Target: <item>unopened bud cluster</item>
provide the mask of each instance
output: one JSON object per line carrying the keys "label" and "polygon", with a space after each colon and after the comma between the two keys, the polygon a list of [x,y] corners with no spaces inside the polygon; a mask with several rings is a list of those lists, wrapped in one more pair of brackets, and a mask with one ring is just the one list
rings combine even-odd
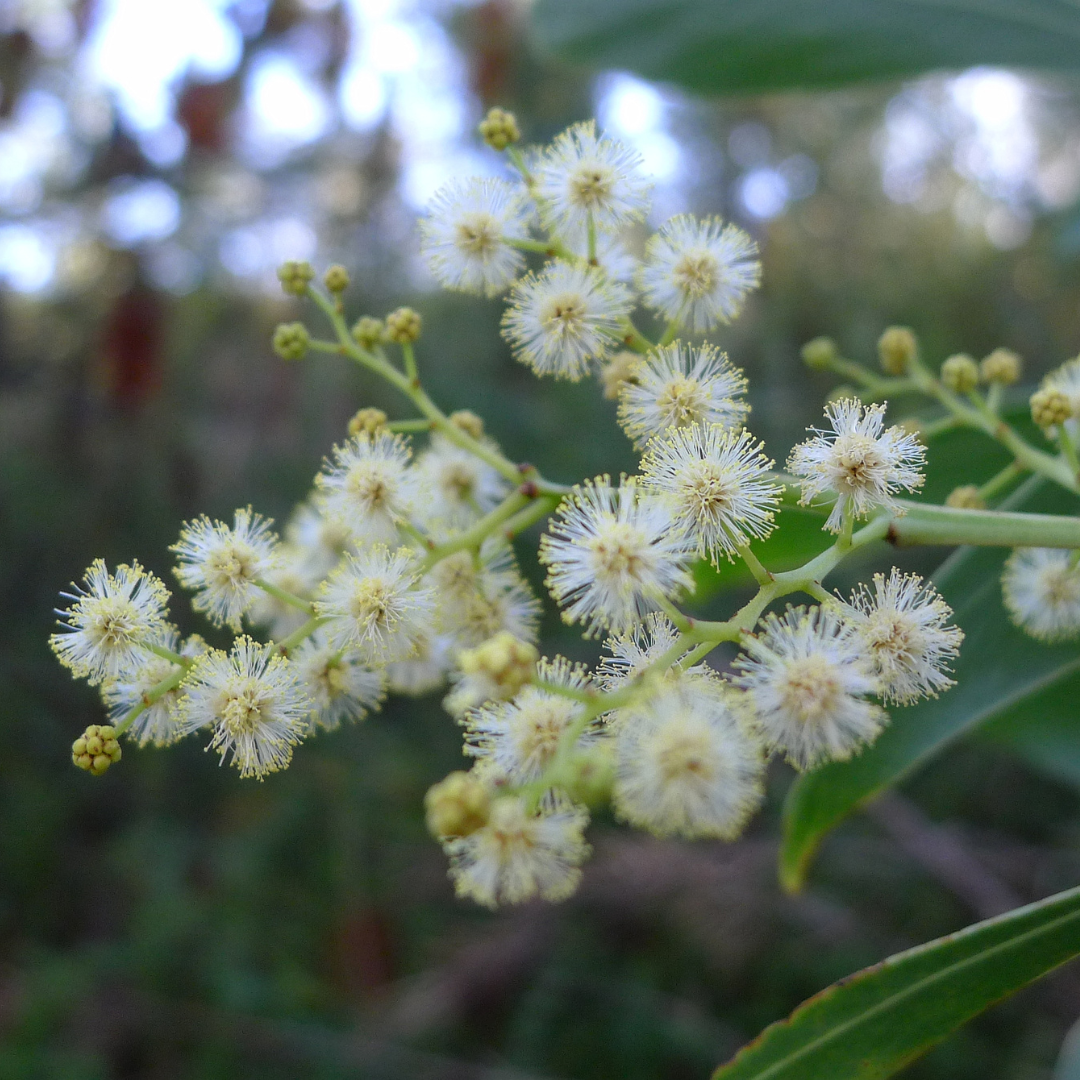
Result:
{"label": "unopened bud cluster", "polygon": [[512,113],[496,107],[491,109],[478,126],[478,132],[485,143],[497,151],[502,151],[512,144],[520,140],[520,131],[515,117]]}
{"label": "unopened bud cluster", "polygon": [[905,374],[918,357],[918,348],[915,335],[909,327],[893,326],[886,329],[878,341],[878,351],[881,368],[887,375],[898,376]]}
{"label": "unopened bud cluster", "polygon": [[422,324],[421,317],[418,312],[409,307],[401,307],[389,313],[385,319],[384,337],[386,341],[398,344],[408,344],[414,342],[420,337]]}
{"label": "unopened bud cluster", "polygon": [[76,766],[95,775],[101,775],[113,764],[121,760],[122,752],[114,728],[109,725],[92,725],[72,744],[72,760]]}
{"label": "unopened bud cluster", "polygon": [[299,296],[305,295],[311,282],[315,276],[315,271],[309,262],[303,261],[286,261],[278,270],[278,277],[284,291],[289,294]]}
{"label": "unopened bud cluster", "polygon": [[286,324],[280,324],[275,331],[272,342],[273,350],[285,360],[294,361],[302,359],[307,353],[310,345],[310,336],[306,326],[301,322]]}

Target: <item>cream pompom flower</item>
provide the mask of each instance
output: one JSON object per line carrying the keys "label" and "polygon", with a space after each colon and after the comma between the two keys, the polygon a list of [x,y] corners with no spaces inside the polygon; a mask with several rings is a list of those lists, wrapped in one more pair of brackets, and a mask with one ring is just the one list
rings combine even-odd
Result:
{"label": "cream pompom flower", "polygon": [[719,323],[729,323],[739,314],[747,294],[759,285],[761,273],[757,244],[741,229],[712,216],[701,221],[687,213],[670,219],[649,241],[643,265],[638,274],[638,282],[645,304],[694,333],[709,331]]}
{"label": "cream pompom flower", "polygon": [[720,425],[725,428],[740,428],[749,414],[749,406],[742,400],[747,384],[742,372],[732,365],[724,353],[708,345],[693,347],[677,341],[670,345],[658,348],[646,355],[634,368],[630,378],[621,385],[618,420],[638,450],[643,449],[652,437],[695,423]]}
{"label": "cream pompom flower", "polygon": [[773,464],[763,453],[764,446],[744,430],[737,432],[714,424],[704,425],[695,423],[650,440],[642,461],[643,489],[653,494],[670,510],[677,527],[688,532],[697,542],[697,552],[717,564],[721,555],[731,556],[755,539],[762,539],[772,531],[774,512],[779,500],[779,485],[768,476]]}
{"label": "cream pompom flower", "polygon": [[300,557],[297,569],[305,576],[309,575],[318,582],[334,568],[349,545],[349,530],[343,523],[328,516],[321,500],[316,497],[297,505],[285,528],[285,541]]}
{"label": "cream pompom flower", "polygon": [[453,639],[445,634],[431,634],[425,631],[416,635],[414,651],[407,659],[389,663],[385,669],[388,689],[393,693],[417,697],[432,693],[445,687],[457,651]]}
{"label": "cream pompom flower", "polygon": [[321,495],[321,508],[327,516],[342,523],[358,545],[396,542],[398,523],[407,518],[415,507],[415,476],[408,467],[412,452],[408,443],[401,435],[384,432],[373,437],[361,433],[333,448],[334,463],[327,462],[315,479],[315,484]]}
{"label": "cream pompom flower", "polygon": [[1021,548],[1013,552],[1006,563],[1002,578],[1003,597],[1006,607],[1016,624],[1033,637],[1050,642],[1072,639],[1080,635],[1080,565],[1074,565],[1071,552],[1057,549]]}
{"label": "cream pompom flower", "polygon": [[604,644],[607,655],[602,656],[596,668],[595,678],[602,691],[611,692],[622,688],[675,646],[679,636],[678,631],[667,615],[660,612],[647,613],[640,623],[627,632],[617,634],[607,639]]}
{"label": "cream pompom flower", "polygon": [[623,285],[609,279],[597,268],[555,261],[538,275],[530,274],[517,283],[511,295],[511,303],[502,320],[502,333],[512,346],[516,358],[538,373],[576,381],[589,371],[590,362],[602,360],[621,333],[621,323],[631,310],[631,292]]}
{"label": "cream pompom flower", "polygon": [[391,551],[383,545],[375,545],[355,555],[348,555],[323,584],[314,605],[317,616],[327,619],[326,634],[339,649],[356,648],[367,663],[380,664],[407,659],[413,654],[419,640],[428,632],[434,609],[434,600],[431,590],[418,584],[415,553],[406,548]]}
{"label": "cream pompom flower", "polygon": [[510,545],[493,537],[482,545],[478,558],[470,551],[457,552],[440,561],[425,578],[435,591],[438,602],[436,622],[440,630],[452,636],[458,649],[475,647],[504,630],[521,640],[535,643],[542,607],[518,569]]}
{"label": "cream pompom flower", "polygon": [[211,726],[214,732],[210,746],[218,752],[223,763],[228,757],[243,776],[260,778],[289,766],[294,748],[308,731],[311,706],[291,662],[275,652],[272,646],[262,645],[245,636],[235,640],[230,654],[213,648],[197,658],[184,681],[179,711],[179,725],[182,735]]}
{"label": "cream pompom flower", "polygon": [[533,171],[535,179],[534,191],[544,224],[561,236],[585,232],[591,219],[597,231],[610,232],[643,218],[648,209],[651,185],[639,172],[644,161],[637,152],[615,139],[597,135],[595,124],[590,120],[573,126],[558,136],[551,147],[537,160]]}
{"label": "cream pompom flower", "polygon": [[761,747],[751,731],[742,694],[717,680],[681,677],[636,706],[623,710],[616,730],[617,767],[613,798],[617,815],[659,836],[711,837],[733,840],[762,800],[764,760]]}
{"label": "cream pompom flower", "polygon": [[581,876],[580,866],[591,851],[583,836],[589,817],[583,809],[561,801],[532,814],[520,798],[502,797],[492,803],[487,823],[467,836],[447,840],[444,846],[451,859],[450,874],[458,896],[472,899],[489,908],[523,902],[537,896],[549,901],[565,900],[576,890]]}
{"label": "cream pompom flower", "polygon": [[501,179],[472,177],[452,180],[434,195],[427,218],[420,222],[421,252],[437,280],[446,288],[493,297],[504,291],[522,271],[525,257],[510,242],[528,238],[530,210],[525,193]]}
{"label": "cream pompom flower", "polygon": [[767,746],[783,751],[790,762],[801,770],[828,760],[845,760],[875,738],[888,718],[886,712],[865,698],[877,692],[879,686],[861,640],[835,609],[789,608],[781,618],[770,612],[758,633],[743,640],[744,653],[733,662],[740,673],[734,682],[747,692]]}
{"label": "cream pompom flower", "polygon": [[147,659],[146,647],[166,632],[167,604],[170,595],[161,580],[135,562],[130,565],[122,564],[111,574],[104,560],[98,559],[87,569],[82,586],[73,585],[77,592],[60,594],[73,602],[66,610],[57,609],[62,630],[50,636],[50,645],[57,657],[76,677],[85,678],[92,684],[128,675],[138,669]]}
{"label": "cream pompom flower", "polygon": [[849,506],[856,518],[863,518],[874,508],[883,507],[894,513],[902,512],[893,495],[899,490],[914,491],[922,486],[925,449],[915,435],[898,426],[884,428],[885,404],[864,405],[856,399],[841,399],[826,406],[825,415],[833,431],[820,431],[793,449],[788,462],[789,471],[802,478],[800,503],[804,505],[826,492],[836,493],[837,499],[825,527],[839,533]]}
{"label": "cream pompom flower", "polygon": [[[124,677],[106,682],[102,687],[102,697],[110,713],[110,724],[117,725],[135,708],[144,706],[127,729],[126,736],[141,747],[149,744],[160,747],[171,745],[185,733],[179,721],[179,705],[186,691],[180,683],[159,696],[151,705],[146,705],[147,696],[161,683],[181,670],[172,660],[147,652],[143,664]],[[154,643],[192,660],[207,650],[206,642],[198,635],[192,635],[181,645],[178,630],[167,626]]]}
{"label": "cream pompom flower", "polygon": [[241,618],[261,594],[257,582],[273,573],[280,564],[276,537],[271,531],[272,522],[248,508],[236,510],[232,527],[204,516],[184,525],[178,542],[170,547],[179,559],[174,571],[182,586],[196,591],[192,602],[195,609],[204,612],[216,626],[227,625],[236,633],[240,630]]}
{"label": "cream pompom flower", "polygon": [[363,663],[355,650],[343,650],[329,640],[325,632],[318,630],[298,646],[293,656],[294,669],[313,705],[310,720],[313,725],[327,731],[335,730],[343,721],[358,721],[380,706],[385,697],[385,679],[383,671],[374,669]]}
{"label": "cream pompom flower", "polygon": [[642,496],[634,478],[624,478],[620,488],[612,488],[609,476],[602,476],[574,488],[561,505],[540,543],[540,561],[548,567],[546,584],[555,600],[564,608],[563,619],[570,623],[584,623],[590,636],[602,628],[621,633],[633,627],[645,612],[656,608],[658,599],[671,599],[694,586],[687,568],[692,557],[692,541],[673,524],[672,516],[656,500]]}
{"label": "cream pompom flower", "polygon": [[[526,685],[509,701],[493,701],[468,711],[463,721],[466,734],[465,753],[478,759],[512,784],[521,785],[538,780],[554,759],[561,742],[583,713],[583,703],[553,691],[533,685]],[[542,658],[536,666],[536,679],[580,693],[585,692],[589,684],[587,673],[581,665],[572,664],[562,657]],[[596,736],[596,723],[578,739],[579,745],[585,745]]]}
{"label": "cream pompom flower", "polygon": [[418,455],[414,468],[416,483],[416,515],[419,521],[431,527],[465,528],[495,507],[509,492],[509,483],[496,469],[470,452],[459,447],[437,432],[432,436],[429,447]]}
{"label": "cream pompom flower", "polygon": [[954,684],[948,673],[948,664],[957,654],[964,635],[957,627],[947,624],[953,611],[931,585],[915,574],[904,575],[894,567],[888,578],[879,573],[873,576],[873,591],[863,585],[853,594],[844,614],[864,648],[878,679],[883,700],[907,705],[927,696],[934,696]]}

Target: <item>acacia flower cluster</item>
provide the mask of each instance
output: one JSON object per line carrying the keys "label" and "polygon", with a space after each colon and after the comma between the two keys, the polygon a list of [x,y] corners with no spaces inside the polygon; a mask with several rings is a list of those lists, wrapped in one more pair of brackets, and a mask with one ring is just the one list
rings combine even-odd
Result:
{"label": "acacia flower cluster", "polygon": [[[1000,388],[1018,377],[1019,359],[1001,349],[981,364],[953,362],[940,381],[925,373],[912,332],[894,327],[881,342],[886,379],[872,374],[826,407],[823,427],[792,449],[783,475],[750,429],[745,376],[721,350],[693,337],[734,319],[761,277],[755,242],[733,223],[680,215],[660,227],[637,262],[623,243],[623,229],[646,218],[650,186],[635,152],[588,124],[575,125],[547,148],[521,151],[515,118],[495,109],[480,130],[508,164],[504,178],[453,180],[437,194],[420,230],[420,252],[442,286],[488,297],[509,293],[501,329],[514,357],[539,375],[576,381],[595,375],[641,460],[636,474],[561,485],[508,458],[472,412],[446,414],[427,396],[420,375],[423,322],[411,308],[345,323],[346,270],[331,266],[319,288],[307,263],[288,263],[279,271],[285,292],[313,301],[332,327],[325,341],[298,322],[278,329],[274,347],[290,362],[315,351],[346,356],[399,391],[414,413],[392,421],[381,409],[362,408],[315,476],[312,491],[280,531],[248,507],[228,523],[201,517],[185,525],[174,548],[176,578],[208,620],[237,634],[230,649],[213,648],[170,622],[166,586],[136,563],[111,570],[96,561],[63,612],[52,648],[73,673],[99,686],[110,717],[75,740],[74,763],[98,775],[120,760],[120,739],[161,746],[198,733],[243,776],[262,778],[287,766],[301,742],[377,711],[388,693],[441,695],[472,765],[433,785],[425,800],[430,829],[445,847],[456,892],[487,906],[571,895],[590,850],[585,835],[592,809],[608,804],[620,820],[659,836],[736,838],[762,801],[766,763],[775,754],[804,770],[859,754],[890,721],[887,710],[946,691],[963,636],[934,586],[909,573],[876,574],[844,599],[822,583],[849,554],[899,531],[916,543],[1001,543],[1001,529],[1032,528],[1005,515],[905,502],[924,482],[925,444],[909,425],[888,425],[878,391],[922,383],[959,416],[992,414]],[[1072,553],[1030,544],[1008,561],[1005,599],[1016,620],[1048,641],[1080,632],[1080,573]],[[593,667],[543,654],[537,634],[542,607],[517,565],[516,537],[549,518],[538,548],[548,591],[564,620],[603,642]],[[684,610],[699,561],[744,564],[759,588],[750,600],[722,622],[691,618]],[[757,552],[796,500],[820,518],[827,548],[794,570],[770,571]],[[1068,466],[1080,368],[1073,363],[1048,380],[1040,415],[1051,416],[1062,458],[1017,450],[1017,459],[1052,470]],[[812,367],[862,372],[821,338],[804,352]],[[725,672],[705,660],[724,641],[738,653]],[[640,306],[661,324],[654,342],[634,322]],[[981,378],[993,386],[985,401],[974,390]]]}

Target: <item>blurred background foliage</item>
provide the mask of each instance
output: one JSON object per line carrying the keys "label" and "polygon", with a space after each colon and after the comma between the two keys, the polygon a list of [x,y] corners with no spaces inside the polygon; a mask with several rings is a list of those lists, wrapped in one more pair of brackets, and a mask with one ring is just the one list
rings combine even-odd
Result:
{"label": "blurred background foliage", "polygon": [[[391,702],[379,717],[304,745],[290,770],[261,784],[242,783],[191,742],[167,751],[128,751],[121,767],[96,780],[70,767],[70,741],[102,712],[93,692],[65,675],[46,649],[57,592],[95,557],[141,561],[165,577],[181,519],[249,504],[281,520],[307,489],[323,455],[361,404],[404,415],[380,385],[324,356],[287,366],[267,346],[273,325],[301,314],[278,290],[273,269],[286,257],[343,262],[353,274],[349,314],[379,314],[406,300],[424,312],[421,369],[443,407],[476,409],[511,456],[532,460],[559,481],[634,467],[634,456],[598,386],[543,383],[511,360],[497,333],[500,304],[437,293],[415,254],[414,217],[448,176],[501,167],[471,134],[488,105],[511,107],[534,142],[587,115],[640,149],[657,180],[653,225],[682,210],[723,213],[752,231],[763,246],[764,287],[720,342],[750,376],[754,429],[781,460],[831,388],[797,361],[802,342],[828,332],[851,357],[869,359],[885,324],[914,326],[929,360],[1006,345],[1025,356],[1029,383],[1080,348],[1080,82],[988,68],[830,92],[705,100],[623,73],[564,65],[536,49],[527,5],[508,0],[0,0],[0,1055],[0,1079],[391,1077],[618,1080],[702,1077],[757,1031],[832,980],[895,951],[1076,882],[1080,867],[1080,755],[1071,739],[1018,756],[1002,737],[966,739],[829,839],[805,894],[784,897],[775,876],[779,804],[791,773],[775,768],[768,811],[737,845],[659,843],[598,820],[582,892],[568,904],[489,914],[455,902],[420,811],[425,788],[460,763],[460,737],[436,699]],[[1069,968],[973,1023],[906,1073],[924,1080],[1049,1078],[1063,1037],[1080,1010],[1080,979]],[[994,450],[972,441],[937,448],[933,499],[1000,467]],[[708,580],[700,610],[728,611],[744,585],[734,574]],[[593,653],[548,616],[547,645],[588,660]],[[880,552],[880,558],[929,571],[942,552]],[[212,634],[189,614],[181,628]]]}

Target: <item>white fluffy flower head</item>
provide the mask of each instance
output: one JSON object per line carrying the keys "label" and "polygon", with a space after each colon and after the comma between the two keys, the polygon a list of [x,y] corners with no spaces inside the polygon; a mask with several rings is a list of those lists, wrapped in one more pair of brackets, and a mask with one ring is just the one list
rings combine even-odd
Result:
{"label": "white fluffy flower head", "polygon": [[744,641],[745,654],[735,659],[734,666],[742,671],[735,682],[748,692],[762,734],[769,748],[782,750],[796,768],[806,768],[828,760],[844,760],[875,738],[888,718],[882,708],[864,699],[879,689],[861,641],[835,610],[789,608],[782,618],[770,613],[763,622],[763,630]]}
{"label": "white fluffy flower head", "polygon": [[1050,642],[1072,639],[1080,635],[1080,566],[1073,565],[1070,551],[1056,549],[1023,548],[1015,550],[1007,561],[1002,579],[1003,596],[1006,607],[1015,622],[1033,637]]}
{"label": "white fluffy flower head", "polygon": [[649,612],[632,630],[608,638],[603,644],[608,654],[601,657],[596,669],[596,682],[606,693],[623,687],[673,647],[678,639],[678,631],[668,617],[660,612]]}
{"label": "white fluffy flower head", "polygon": [[[110,723],[117,726],[132,709],[145,704],[146,696],[162,682],[180,671],[172,661],[147,652],[144,662],[128,675],[105,683],[102,687],[102,697],[110,712]],[[141,747],[149,744],[162,747],[177,741],[185,732],[179,721],[179,705],[185,693],[183,686],[178,683],[139,713],[128,727],[126,735]],[[172,627],[167,627],[155,643],[192,660],[207,650],[206,643],[196,634],[181,645],[178,632]]]}
{"label": "white fluffy flower head", "polygon": [[646,304],[695,333],[708,331],[720,323],[729,323],[737,316],[749,291],[757,287],[761,276],[760,262],[756,259],[757,245],[742,229],[713,217],[698,220],[687,213],[670,219],[648,242],[644,264],[638,274],[638,283]]}
{"label": "white fluffy flower head", "polygon": [[873,575],[873,592],[864,585],[852,595],[849,608],[845,612],[865,650],[878,679],[883,700],[907,705],[927,696],[934,696],[954,684],[948,673],[948,664],[958,653],[964,635],[957,627],[947,624],[953,612],[932,586],[915,574],[904,575],[894,567],[888,578],[881,574]]}
{"label": "white fluffy flower head", "polygon": [[317,631],[297,648],[293,658],[295,671],[312,703],[311,720],[316,727],[329,731],[335,730],[342,722],[362,720],[370,711],[378,708],[385,696],[384,673],[366,666],[355,651],[340,649],[328,639],[324,632]]}
{"label": "white fluffy flower head", "polygon": [[145,644],[158,639],[166,630],[166,605],[170,594],[161,581],[135,562],[117,567],[114,573],[109,572],[104,560],[98,559],[86,571],[83,587],[73,585],[76,594],[61,594],[74,602],[65,610],[57,609],[63,630],[50,636],[50,645],[60,661],[77,676],[95,684],[132,673],[147,659]]}
{"label": "white fluffy flower head", "polygon": [[227,625],[236,633],[240,629],[242,617],[261,593],[255,582],[273,573],[278,564],[276,537],[270,530],[272,521],[254,513],[249,507],[235,511],[233,528],[219,521],[212,521],[205,515],[184,525],[179,541],[169,549],[178,555],[178,564],[174,572],[183,586],[197,591],[192,601],[194,608],[205,613],[216,626]]}
{"label": "white fluffy flower head", "polygon": [[914,491],[922,486],[925,450],[916,436],[897,425],[884,430],[885,404],[864,405],[856,399],[841,399],[826,406],[825,414],[833,431],[820,431],[793,449],[788,462],[789,471],[802,478],[800,503],[805,505],[826,492],[836,493],[837,500],[826,524],[827,529],[839,533],[849,505],[857,519],[877,507],[884,507],[897,514],[901,511],[893,496],[899,490]]}
{"label": "white fluffy flower head", "polygon": [[375,545],[354,556],[350,553],[323,584],[315,605],[316,615],[329,620],[325,628],[329,639],[340,648],[355,647],[366,662],[380,664],[406,659],[413,654],[417,643],[428,631],[434,608],[433,596],[429,588],[418,586],[414,553],[404,547],[392,552],[382,545]]}
{"label": "white fluffy flower head", "polygon": [[[554,758],[561,741],[583,712],[582,703],[552,691],[528,684],[509,701],[494,701],[468,712],[463,722],[466,732],[465,752],[494,768],[496,774],[517,786],[537,780]],[[562,656],[553,660],[543,659],[537,664],[536,679],[583,693],[588,685],[587,674],[581,666],[572,664]],[[577,745],[586,746],[595,735],[595,730],[584,733]]]}
{"label": "white fluffy flower head", "polygon": [[550,901],[566,900],[576,889],[581,877],[580,865],[587,858],[590,849],[583,836],[589,816],[580,808],[559,801],[553,808],[532,814],[519,798],[499,798],[492,803],[488,823],[470,835],[446,841],[445,847],[451,859],[450,873],[458,896],[470,898],[487,907],[519,903],[537,896]]}
{"label": "white fluffy flower head", "polygon": [[624,478],[620,488],[613,488],[607,475],[577,486],[562,504],[540,543],[540,561],[549,567],[546,583],[553,597],[564,609],[564,621],[585,624],[590,635],[607,628],[618,634],[628,630],[662,598],[670,599],[694,586],[687,569],[692,555],[692,541],[673,524],[671,515],[656,500],[641,496],[634,478]]}
{"label": "white fluffy flower head", "polygon": [[416,508],[418,517],[425,523],[453,528],[464,528],[495,507],[508,492],[509,484],[491,465],[439,435],[433,435],[429,448],[419,454],[414,467],[417,491]]}
{"label": "white fluffy flower head", "polygon": [[632,378],[621,385],[618,421],[639,450],[643,449],[650,438],[693,423],[716,424],[722,427],[742,427],[750,408],[742,399],[747,384],[742,372],[731,364],[725,354],[709,345],[696,348],[677,341],[672,344],[653,350],[634,369]]}
{"label": "white fluffy flower head", "polygon": [[435,277],[446,288],[493,297],[506,289],[524,268],[524,257],[509,241],[526,239],[528,235],[528,206],[524,193],[504,181],[491,178],[454,179],[437,192],[431,204],[428,217],[421,222],[421,250]]}
{"label": "white fluffy flower head", "polygon": [[596,268],[556,261],[538,275],[530,274],[516,284],[511,295],[511,303],[502,320],[502,333],[510,343],[516,357],[540,375],[551,375],[576,381],[589,371],[590,361],[598,361],[607,355],[613,342],[621,335],[621,320],[630,313],[631,303],[630,291],[622,284],[609,280]]}
{"label": "white fluffy flower head", "polygon": [[721,554],[730,557],[753,539],[762,539],[772,531],[774,511],[779,499],[778,486],[767,474],[774,464],[763,453],[764,446],[744,430],[738,432],[713,424],[704,425],[695,423],[651,440],[642,461],[643,489],[656,495],[671,512],[677,526],[696,538],[698,555],[708,555],[716,565]]}
{"label": "white fluffy flower head", "polygon": [[414,476],[408,468],[411,452],[408,442],[400,435],[384,432],[373,437],[361,433],[333,449],[334,463],[327,463],[314,481],[322,496],[322,507],[326,515],[341,522],[358,544],[396,542],[398,522],[409,516],[414,504]]}
{"label": "white fluffy flower head", "polygon": [[560,235],[584,232],[591,220],[597,230],[608,233],[643,217],[648,210],[651,184],[639,174],[644,159],[637,152],[614,139],[597,135],[594,122],[590,121],[575,125],[559,135],[535,165],[535,190],[545,223]]}
{"label": "white fluffy flower head", "polygon": [[712,837],[731,840],[737,836],[762,799],[763,753],[749,726],[741,694],[716,680],[682,678],[636,707],[625,710],[616,731],[617,774],[614,789],[614,804],[619,816],[660,836]]}
{"label": "white fluffy flower head", "polygon": [[307,732],[311,703],[304,693],[291,663],[272,649],[244,636],[236,639],[230,654],[214,649],[198,657],[184,681],[185,695],[180,704],[180,728],[185,733],[213,726],[212,748],[217,750],[223,763],[228,758],[240,771],[241,776],[262,778],[289,765],[294,747]]}

